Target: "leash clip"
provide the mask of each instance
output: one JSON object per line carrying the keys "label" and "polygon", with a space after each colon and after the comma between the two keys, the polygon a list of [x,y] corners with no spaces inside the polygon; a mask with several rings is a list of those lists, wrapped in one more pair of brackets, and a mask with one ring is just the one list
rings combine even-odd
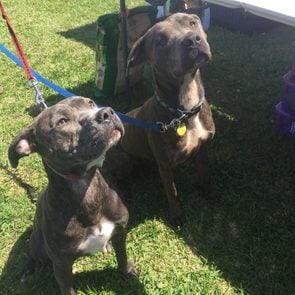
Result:
{"label": "leash clip", "polygon": [[160,133],[164,133],[168,131],[171,128],[175,130],[181,126],[182,124],[182,119],[186,117],[186,115],[184,112],[179,118],[175,118],[171,120],[169,124],[161,122],[156,122],[156,124],[158,124],[160,128]]}
{"label": "leash clip", "polygon": [[43,93],[39,90],[38,86],[38,82],[35,78],[31,78],[28,83],[31,88],[34,88],[35,92],[35,99],[34,97],[35,103],[41,110],[42,112],[46,107],[47,109],[47,106],[44,100]]}
{"label": "leash clip", "polygon": [[169,128],[170,127],[174,129],[177,129],[182,123],[182,121],[181,123],[182,119],[186,117],[186,114],[185,113],[181,113],[183,114],[178,118],[173,119],[169,124]]}
{"label": "leash clip", "polygon": [[170,126],[165,123],[161,122],[156,122],[156,123],[160,128],[159,127],[160,131],[158,132],[163,133],[165,133],[168,129],[169,127]]}

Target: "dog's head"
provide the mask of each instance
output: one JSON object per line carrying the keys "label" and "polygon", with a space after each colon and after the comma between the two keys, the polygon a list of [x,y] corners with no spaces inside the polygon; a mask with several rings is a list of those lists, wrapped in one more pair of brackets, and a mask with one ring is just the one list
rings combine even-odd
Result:
{"label": "dog's head", "polygon": [[17,167],[20,158],[27,156],[36,151],[43,159],[47,163],[51,166],[66,174],[75,171],[81,172],[88,167],[91,163],[95,163],[111,146],[118,142],[124,131],[123,126],[120,120],[111,108],[97,108],[95,102],[90,99],[82,97],[75,97],[61,101],[57,104],[46,109],[35,119],[34,123],[26,128],[18,135],[13,140],[9,148],[9,159],[12,166]]}
{"label": "dog's head", "polygon": [[211,59],[211,54],[210,47],[207,41],[206,33],[204,31],[199,17],[192,14],[176,13],[151,27],[143,36],[136,41],[129,54],[128,63],[129,67],[143,62],[146,58],[158,75],[164,75],[169,78],[177,78],[182,77],[189,73],[193,73],[205,62]]}

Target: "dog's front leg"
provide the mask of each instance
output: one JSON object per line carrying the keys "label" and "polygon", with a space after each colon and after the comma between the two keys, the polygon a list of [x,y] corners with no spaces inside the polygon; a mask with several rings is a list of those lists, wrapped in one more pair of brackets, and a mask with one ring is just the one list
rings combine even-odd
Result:
{"label": "dog's front leg", "polygon": [[204,197],[208,199],[213,199],[216,197],[215,196],[212,190],[210,173],[209,170],[209,163],[207,151],[207,146],[203,144],[197,153],[194,157],[195,164],[197,172],[197,182],[199,186]]}
{"label": "dog's front leg", "polygon": [[76,295],[76,292],[73,285],[73,284],[72,263],[66,262],[62,262],[64,263],[53,263],[53,265],[54,275],[58,283],[63,295]]}
{"label": "dog's front leg", "polygon": [[139,275],[133,263],[127,259],[126,244],[126,232],[124,227],[118,226],[116,229],[116,231],[111,240],[112,241],[112,245],[115,251],[117,261],[118,265],[118,270],[125,275],[130,276],[135,276]]}
{"label": "dog's front leg", "polygon": [[197,182],[201,189],[204,193],[209,190],[210,186],[210,178],[209,173],[208,158],[207,149],[205,145],[202,145],[197,153],[195,154],[194,159],[195,165],[197,172]]}
{"label": "dog's front leg", "polygon": [[168,199],[169,207],[170,221],[173,226],[181,226],[183,225],[185,221],[185,217],[183,213],[182,207],[178,196],[174,180],[174,172],[172,168],[168,165],[160,163],[158,163],[159,171],[160,175],[164,188],[166,194]]}

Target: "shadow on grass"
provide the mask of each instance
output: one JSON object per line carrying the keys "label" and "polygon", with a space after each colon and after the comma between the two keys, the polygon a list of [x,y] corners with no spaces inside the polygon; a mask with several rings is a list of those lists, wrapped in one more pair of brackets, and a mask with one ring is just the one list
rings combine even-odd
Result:
{"label": "shadow on grass", "polygon": [[[295,146],[281,137],[275,146],[270,150],[269,145],[278,136],[273,132],[272,137],[262,139],[270,142],[259,141],[259,148],[249,144],[241,145],[236,154],[223,155],[223,151],[219,149],[223,138],[217,138],[215,143],[210,147],[209,156],[211,160],[211,170],[214,187],[221,199],[210,201],[201,197],[195,184],[198,177],[195,172],[193,166],[189,163],[177,169],[176,184],[179,194],[183,200],[184,211],[188,222],[179,230],[175,231],[187,244],[198,257],[202,257],[208,267],[217,271],[227,280],[232,287],[239,288],[250,294],[293,294],[295,290],[294,283],[294,243],[293,226],[295,221],[294,194],[295,188],[293,183],[294,169],[292,164],[281,166],[285,159],[285,154],[278,154],[278,150],[291,152]],[[158,188],[162,186],[156,168],[148,169],[144,166],[125,181],[125,193],[127,192],[127,204],[130,214],[130,226],[134,227],[150,218],[161,218],[167,225],[168,206],[163,189]],[[223,122],[224,125],[236,125],[230,122]],[[293,155],[293,164],[295,160]]]}
{"label": "shadow on grass", "polygon": [[[32,295],[30,294],[47,295],[60,294],[59,288],[53,274],[51,267],[45,265],[37,266],[33,274],[27,277],[24,282],[20,282],[20,276],[27,257],[26,255],[29,247],[29,242],[28,242],[31,232],[31,228],[25,231],[18,239],[11,250],[7,261],[3,269],[0,279],[0,286],[1,294],[6,295]],[[74,274],[74,281],[76,288],[86,293],[87,291],[91,290],[98,293],[101,291],[111,291],[115,294],[135,294],[142,295],[146,294],[144,288],[137,278],[125,279],[116,269],[108,268],[100,270],[87,271]],[[95,257],[92,259],[100,259]]]}
{"label": "shadow on grass", "polygon": [[[94,94],[94,84],[93,80],[68,90],[74,94],[78,96],[82,96],[86,97],[93,98]],[[52,95],[45,98],[45,102],[48,107],[49,107],[57,103],[63,99],[65,98],[61,95],[57,93],[57,94]],[[27,108],[26,107],[26,112],[33,118],[37,116],[40,112],[40,108],[36,105],[32,105]]]}
{"label": "shadow on grass", "polygon": [[32,186],[25,182],[17,175],[9,170],[6,165],[4,165],[0,163],[0,170],[2,170],[10,177],[11,177],[16,184],[21,187],[26,191],[28,197],[32,203],[35,203],[37,198],[37,195],[35,190]]}
{"label": "shadow on grass", "polygon": [[96,22],[88,24],[87,24],[83,26],[69,30],[57,33],[68,39],[72,39],[80,43],[82,43],[94,50],[95,49],[97,28],[97,23]]}

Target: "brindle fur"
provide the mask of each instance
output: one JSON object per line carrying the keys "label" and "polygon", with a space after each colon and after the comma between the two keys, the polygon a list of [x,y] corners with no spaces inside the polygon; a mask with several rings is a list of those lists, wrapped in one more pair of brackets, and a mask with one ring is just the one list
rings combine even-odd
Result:
{"label": "brindle fur", "polygon": [[115,134],[123,133],[123,125],[110,108],[96,109],[95,103],[89,99],[81,97],[75,97],[63,101],[43,111],[36,119],[33,124],[23,130],[12,142],[9,149],[9,159],[13,167],[17,167],[20,158],[36,152],[41,156],[48,178],[48,184],[40,196],[37,205],[32,234],[30,240],[30,250],[28,263],[24,271],[24,276],[33,270],[35,262],[44,262],[48,260],[52,262],[55,277],[63,294],[76,294],[73,284],[72,266],[74,261],[80,256],[88,254],[87,249],[81,250],[78,246],[97,230],[102,227],[102,221],[106,219],[116,226],[111,235],[111,241],[115,251],[118,263],[118,270],[127,275],[133,275],[137,274],[132,262],[127,261],[125,241],[126,237],[126,227],[128,219],[128,211],[115,191],[110,188],[101,174],[97,166],[101,157],[111,145],[115,144],[118,138],[114,138]]}
{"label": "brindle fur", "polygon": [[[177,13],[158,23],[150,29],[136,42],[129,55],[129,67],[146,59],[151,66],[153,75],[153,82],[155,93],[172,108],[180,108],[184,110],[189,110],[197,105],[204,90],[200,72],[200,67],[212,57],[206,34],[203,30],[200,19],[195,15]],[[187,131],[185,135],[181,137],[172,129],[160,134],[149,129],[141,129],[131,125],[125,125],[125,135],[122,140],[121,145],[124,151],[133,156],[156,161],[160,175],[168,200],[171,223],[176,226],[182,225],[185,219],[174,181],[174,172],[177,166],[189,159],[195,162],[198,173],[198,179],[209,197],[210,181],[207,162],[207,156],[205,142],[212,138],[215,132],[215,127],[209,104],[205,101],[199,113],[192,116],[186,121]],[[141,106],[129,112],[129,116],[148,122],[169,122],[176,116],[157,103],[154,95]]]}

